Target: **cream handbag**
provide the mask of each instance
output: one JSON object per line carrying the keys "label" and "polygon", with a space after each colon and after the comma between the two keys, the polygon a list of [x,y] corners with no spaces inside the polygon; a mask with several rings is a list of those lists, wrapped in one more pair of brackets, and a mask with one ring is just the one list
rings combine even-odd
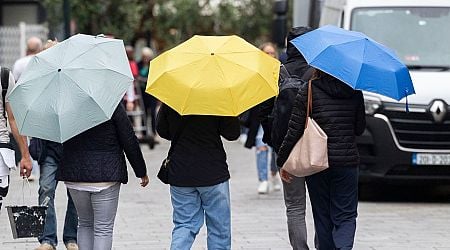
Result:
{"label": "cream handbag", "polygon": [[304,135],[300,138],[291,151],[287,160],[281,168],[291,174],[298,177],[303,177],[315,174],[328,168],[328,159],[327,136],[325,132],[320,127],[310,116],[310,112],[312,112],[312,92],[311,79],[308,84],[308,95],[307,108]]}

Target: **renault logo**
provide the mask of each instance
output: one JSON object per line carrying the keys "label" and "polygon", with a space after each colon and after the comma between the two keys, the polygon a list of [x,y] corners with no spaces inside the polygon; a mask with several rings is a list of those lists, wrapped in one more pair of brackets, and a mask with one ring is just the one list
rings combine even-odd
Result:
{"label": "renault logo", "polygon": [[447,111],[447,106],[443,101],[439,100],[435,100],[432,104],[429,110],[430,110],[431,114],[433,118],[436,123],[442,123],[446,115]]}

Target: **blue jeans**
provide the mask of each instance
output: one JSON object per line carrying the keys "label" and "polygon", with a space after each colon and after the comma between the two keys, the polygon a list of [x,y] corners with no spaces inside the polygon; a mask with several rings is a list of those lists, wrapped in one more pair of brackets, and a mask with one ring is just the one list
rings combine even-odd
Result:
{"label": "blue jeans", "polygon": [[353,248],[356,226],[358,198],[358,168],[355,166],[347,167],[332,167],[316,174],[306,177],[307,184],[312,208],[316,233],[320,250],[336,249],[343,250],[349,250]]}
{"label": "blue jeans", "polygon": [[108,250],[112,249],[114,223],[117,211],[120,188],[120,182],[110,187],[99,192],[92,192],[69,189],[70,192],[73,197],[79,216],[78,244],[80,250]]}
{"label": "blue jeans", "polygon": [[[39,189],[39,204],[41,204],[48,195],[49,199],[43,235],[38,239],[40,243],[47,243],[56,246],[57,244],[57,223],[54,204],[55,192],[58,183],[56,179],[56,173],[58,165],[53,157],[46,157],[43,164],[40,166]],[[68,198],[63,234],[63,242],[66,244],[70,242],[77,242],[77,234],[78,216],[73,202],[69,192],[67,192]]]}
{"label": "blue jeans", "polygon": [[170,188],[173,211],[173,218],[174,228],[172,232],[171,250],[187,250],[191,248],[196,236],[206,220],[207,232],[207,245],[208,249],[231,249],[231,219],[230,202],[229,181],[224,182],[213,186],[201,187],[183,187],[171,186]]}

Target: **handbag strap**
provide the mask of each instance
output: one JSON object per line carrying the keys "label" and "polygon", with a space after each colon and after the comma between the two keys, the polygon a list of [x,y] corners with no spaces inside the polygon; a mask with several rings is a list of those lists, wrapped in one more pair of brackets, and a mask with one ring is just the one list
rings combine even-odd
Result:
{"label": "handbag strap", "polygon": [[308,123],[308,119],[310,115],[311,112],[312,114],[312,80],[309,80],[308,83],[308,87],[307,104],[307,108],[305,124],[305,130],[307,127]]}
{"label": "handbag strap", "polygon": [[187,118],[186,118],[182,116],[181,119],[181,123],[177,129],[171,141],[171,145],[169,149],[168,156],[169,157],[172,153],[175,146],[180,136],[182,131],[183,131],[185,127],[187,122]]}

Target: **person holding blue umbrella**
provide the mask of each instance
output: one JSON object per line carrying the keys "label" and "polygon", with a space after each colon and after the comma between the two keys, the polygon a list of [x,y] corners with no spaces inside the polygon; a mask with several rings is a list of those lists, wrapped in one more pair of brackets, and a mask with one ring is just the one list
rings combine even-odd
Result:
{"label": "person holding blue umbrella", "polygon": [[[356,146],[355,137],[363,132],[365,128],[365,116],[363,96],[361,91],[353,89],[341,81],[330,75],[316,69],[310,82],[312,93],[312,111],[310,115],[328,135],[328,156],[329,168],[316,174],[306,177],[306,181],[312,206],[315,228],[319,249],[352,249],[355,235],[358,197],[357,193],[358,187],[358,169],[359,159],[358,150]],[[303,134],[305,126],[308,87],[306,83],[298,92],[289,123],[288,130],[278,154],[277,165],[283,166],[294,146]],[[283,180],[289,182],[295,178],[281,168],[280,175]]]}
{"label": "person holding blue umbrella", "polygon": [[[289,124],[288,132],[279,151],[277,165],[282,166],[287,159],[294,146],[303,134],[305,127],[308,88],[312,91],[312,111],[310,115],[324,131],[328,137],[328,158],[329,168],[321,172],[306,177],[313,213],[319,249],[352,249],[355,237],[358,197],[358,175],[359,155],[355,140],[356,136],[361,135],[365,128],[365,110],[362,90],[368,91],[390,97],[399,100],[415,92],[408,69],[398,58],[392,50],[361,33],[342,29],[332,26],[325,26],[289,41],[302,53],[310,66],[316,68],[308,86],[301,88],[297,96],[296,101]],[[285,171],[281,171],[280,175],[283,180],[290,180],[294,177]]]}

